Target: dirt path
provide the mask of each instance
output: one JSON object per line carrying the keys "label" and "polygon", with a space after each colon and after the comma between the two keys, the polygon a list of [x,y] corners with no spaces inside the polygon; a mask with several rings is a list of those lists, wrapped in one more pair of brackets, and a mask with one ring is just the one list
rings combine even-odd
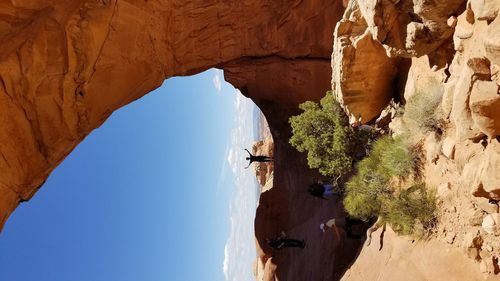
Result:
{"label": "dirt path", "polygon": [[[305,155],[299,153],[288,144],[289,135],[283,130],[273,131],[275,159],[273,188],[261,194],[255,221],[255,233],[257,241],[257,253],[266,258],[271,258],[276,267],[276,278],[281,281],[328,280],[339,280],[341,276],[357,253],[362,241],[336,236],[332,230],[323,233],[319,228],[321,222],[332,218],[344,216],[343,208],[340,199],[335,198],[324,200],[309,195],[307,188],[311,183],[322,177],[315,171],[308,168]],[[265,239],[278,236],[282,230],[291,238],[305,239],[306,245],[305,249],[295,248],[287,248],[280,250],[273,250],[265,243]],[[289,125],[282,120],[282,124],[272,124],[271,128],[282,128]],[[276,118],[270,122],[277,122]]]}

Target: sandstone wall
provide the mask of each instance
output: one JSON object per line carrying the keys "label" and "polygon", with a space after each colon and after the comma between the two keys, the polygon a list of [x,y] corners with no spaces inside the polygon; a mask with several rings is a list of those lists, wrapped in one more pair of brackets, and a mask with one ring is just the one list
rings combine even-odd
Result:
{"label": "sandstone wall", "polygon": [[429,241],[413,242],[390,233],[385,235],[383,245],[364,247],[356,261],[342,280],[497,280],[500,272],[498,262],[500,243],[500,219],[497,206],[493,203],[500,198],[499,126],[500,122],[499,63],[500,35],[499,1],[456,0],[452,1],[382,0],[365,1],[351,0],[340,23],[336,25],[332,63],[332,84],[335,94],[350,115],[352,124],[366,123],[376,118],[391,99],[402,102],[417,94],[422,95],[436,93],[443,95],[439,113],[443,123],[440,130],[418,136],[417,132],[409,130],[404,118],[396,118],[390,125],[394,133],[409,132],[412,137],[420,138],[426,156],[425,179],[428,185],[437,189],[439,207],[438,224]]}

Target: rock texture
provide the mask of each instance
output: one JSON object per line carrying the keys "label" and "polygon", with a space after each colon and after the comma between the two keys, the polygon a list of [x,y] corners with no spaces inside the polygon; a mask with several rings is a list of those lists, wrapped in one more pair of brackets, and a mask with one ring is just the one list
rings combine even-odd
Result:
{"label": "rock texture", "polygon": [[[498,261],[500,254],[500,240],[498,234],[499,207],[495,202],[499,199],[500,185],[499,178],[500,164],[498,160],[500,149],[498,125],[500,108],[499,100],[500,20],[498,16],[499,1],[383,1],[354,1],[349,4],[343,18],[336,27],[334,51],[332,58],[333,77],[332,82],[335,93],[351,116],[351,123],[368,122],[377,116],[391,98],[404,101],[417,94],[429,96],[434,93],[442,94],[442,102],[436,114],[442,124],[440,129],[419,135],[409,129],[402,118],[395,118],[389,126],[395,134],[410,133],[423,147],[425,158],[425,180],[428,186],[436,187],[439,210],[437,225],[429,241],[411,242],[388,231],[384,237],[384,245],[380,251],[372,246],[364,248],[343,280],[498,280],[500,272]],[[385,52],[377,51],[386,63],[375,64],[356,55],[366,52],[371,53],[382,48]],[[348,72],[355,67],[344,68],[355,63],[365,67],[364,71]],[[357,43],[361,40],[365,40],[368,35],[370,43],[362,49]],[[373,79],[383,79],[377,87],[373,87]],[[353,49],[354,54],[346,56],[345,52]],[[351,90],[352,83],[359,85],[355,90]],[[383,64],[385,69],[378,69]]]}
{"label": "rock texture", "polygon": [[[383,0],[374,0],[362,1],[352,0],[349,4],[343,17],[336,27],[335,34],[334,51],[332,57],[332,66],[333,70],[332,85],[338,100],[342,102],[345,109],[350,116],[351,123],[367,123],[377,117],[393,97],[399,97],[402,93],[408,72],[409,63],[408,58],[419,57],[439,51],[446,54],[446,50],[439,49],[453,34],[453,20],[464,4],[464,0],[438,1],[423,1],[403,0],[399,1]],[[447,56],[440,55],[433,57],[437,66],[446,64],[441,60]]]}
{"label": "rock texture", "polygon": [[358,259],[351,268],[347,271],[342,280],[346,281],[361,280],[404,280],[413,281],[436,280],[467,280],[476,281],[483,280],[488,281],[499,280],[496,276],[491,275],[483,278],[482,274],[479,268],[472,259],[468,260],[464,259],[464,253],[457,249],[450,249],[445,243],[436,241],[420,242],[411,241],[404,237],[398,237],[389,227],[384,234],[382,240],[378,239],[381,234],[381,229],[374,233],[374,242],[368,247],[363,248]]}
{"label": "rock texture", "polygon": [[48,0],[44,1],[8,1],[0,4],[0,203],[0,227],[19,202],[29,200],[51,172],[85,136],[105,121],[114,110],[135,100],[159,86],[166,78],[178,75],[189,75],[214,67],[227,69],[228,79],[241,89],[243,93],[262,104],[277,104],[276,110],[265,114],[287,115],[299,102],[309,99],[318,99],[329,87],[329,61],[333,28],[343,12],[342,3],[338,1],[261,1],[255,0],[233,1],[197,0],[193,1],[78,0]]}

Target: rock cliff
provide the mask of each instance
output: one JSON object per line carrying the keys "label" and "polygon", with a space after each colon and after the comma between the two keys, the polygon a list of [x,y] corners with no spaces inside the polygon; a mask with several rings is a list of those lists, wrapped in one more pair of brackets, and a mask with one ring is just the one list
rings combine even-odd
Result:
{"label": "rock cliff", "polygon": [[[376,118],[391,99],[404,103],[417,95],[430,97],[437,94],[440,98],[439,118],[442,125],[440,129],[418,135],[403,118],[395,118],[390,125],[395,134],[410,132],[413,137],[420,138],[426,158],[424,165],[426,183],[436,188],[440,207],[437,227],[430,241],[421,242],[409,241],[390,233],[385,235],[382,244],[365,247],[342,280],[482,280],[498,280],[500,271],[498,263],[500,243],[498,228],[499,219],[497,202],[500,191],[498,156],[500,152],[499,140],[500,82],[498,78],[500,37],[499,1],[417,1],[409,0],[393,1],[387,0],[359,1],[350,1],[343,17],[336,26],[332,62],[332,85],[336,96],[341,101],[353,124],[366,123]],[[453,270],[441,270],[453,266]]]}

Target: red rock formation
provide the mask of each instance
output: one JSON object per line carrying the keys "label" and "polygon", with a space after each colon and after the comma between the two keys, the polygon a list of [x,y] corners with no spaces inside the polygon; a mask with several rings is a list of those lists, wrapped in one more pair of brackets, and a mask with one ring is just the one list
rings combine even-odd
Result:
{"label": "red rock formation", "polygon": [[[335,33],[334,52],[332,56],[332,64],[333,72],[332,83],[335,94],[349,115],[352,123],[362,122],[366,123],[376,118],[387,105],[391,98],[396,97],[402,93],[408,70],[408,58],[419,57],[436,52],[444,42],[453,35],[453,27],[449,25],[448,20],[459,13],[464,4],[465,0],[433,1],[425,1],[403,0],[399,1],[379,0],[368,0],[364,1],[352,0],[349,5],[342,19],[336,26]],[[446,57],[439,53],[440,59]]]}
{"label": "red rock formation", "polygon": [[[436,187],[439,205],[438,222],[430,240],[413,244],[389,231],[385,235],[383,248],[379,251],[375,245],[364,246],[354,265],[342,279],[351,281],[381,279],[388,281],[397,280],[498,280],[498,263],[500,239],[496,236],[498,224],[498,206],[488,203],[500,198],[499,157],[499,123],[500,81],[499,77],[500,49],[500,19],[498,15],[500,1],[425,1],[407,0],[395,1],[373,0],[364,1],[352,0],[336,29],[335,48],[333,56],[333,80],[335,93],[344,103],[346,110],[355,117],[361,116],[364,123],[376,117],[391,97],[402,97],[407,100],[415,94],[442,97],[441,111],[436,112],[443,123],[438,131],[419,134],[410,130],[403,117],[397,118],[389,125],[396,135],[406,132],[424,143],[423,148],[426,154],[425,179],[428,186]],[[403,84],[398,89],[394,79]],[[402,67],[393,61],[406,63]],[[377,59],[370,59],[375,52]]]}
{"label": "red rock formation", "polygon": [[270,120],[275,113],[281,117],[274,124],[276,134],[282,134],[283,122],[299,101],[320,98],[329,87],[329,63],[333,27],[343,11],[341,1],[259,1],[255,0],[233,1],[198,0],[193,1],[74,0],[47,0],[43,1],[10,1],[0,4],[0,114],[1,121],[0,132],[0,227],[20,201],[29,200],[51,172],[85,136],[105,121],[114,110],[135,100],[161,85],[165,78],[180,75],[189,75],[214,67],[225,68],[231,82],[260,104],[275,104],[274,112],[264,111]]}

